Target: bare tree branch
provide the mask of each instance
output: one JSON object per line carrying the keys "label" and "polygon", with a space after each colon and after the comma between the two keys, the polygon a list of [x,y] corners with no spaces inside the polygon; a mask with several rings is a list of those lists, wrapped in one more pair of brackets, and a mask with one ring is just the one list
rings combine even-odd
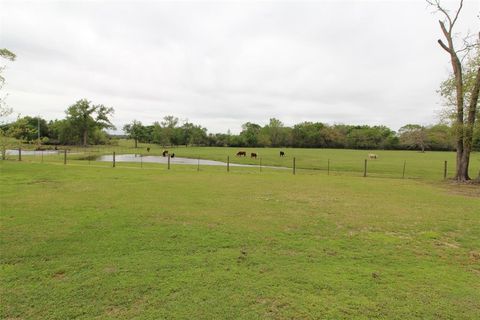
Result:
{"label": "bare tree branch", "polygon": [[452,23],[451,25],[453,28],[453,26],[457,20],[460,12],[462,10],[463,4],[463,0],[460,0],[460,4],[458,9],[456,13]]}
{"label": "bare tree branch", "polygon": [[447,51],[447,52],[451,54],[451,51],[448,46],[447,46],[442,42],[443,41],[439,39],[438,42],[443,49]]}

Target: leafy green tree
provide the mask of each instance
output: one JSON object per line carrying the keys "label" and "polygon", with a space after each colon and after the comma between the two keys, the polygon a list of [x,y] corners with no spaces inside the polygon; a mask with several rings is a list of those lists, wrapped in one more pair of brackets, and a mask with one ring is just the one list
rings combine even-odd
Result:
{"label": "leafy green tree", "polygon": [[192,145],[201,145],[207,143],[207,129],[202,127],[198,125],[194,125],[193,123],[185,122],[179,129],[181,136],[181,143],[179,144],[184,144],[185,146]]}
{"label": "leafy green tree", "polygon": [[426,127],[427,138],[428,144],[432,150],[448,150],[450,151],[455,149],[454,142],[454,138],[451,127],[447,125],[443,124],[439,124],[435,125]]}
{"label": "leafy green tree", "polygon": [[399,129],[400,143],[404,146],[409,149],[418,149],[422,151],[420,152],[425,152],[425,150],[429,145],[427,139],[427,131],[425,127],[417,124],[408,124]]}
{"label": "leafy green tree", "polygon": [[157,141],[164,146],[168,145],[172,145],[179,144],[180,138],[180,133],[178,129],[179,118],[169,115],[164,117],[162,122],[160,123],[161,129],[156,128]]}
{"label": "leafy green tree", "polygon": [[48,125],[46,120],[36,117],[24,116],[26,117],[20,117],[13,123],[8,126],[7,135],[11,137],[29,142],[36,140],[40,137],[40,138],[48,136]]}
{"label": "leafy green tree", "polygon": [[253,147],[258,146],[259,142],[259,135],[262,127],[259,125],[254,123],[248,122],[242,125],[242,130],[240,134],[240,135],[248,146],[252,146]]}
{"label": "leafy green tree", "polygon": [[134,139],[135,144],[135,148],[139,147],[138,146],[138,141],[144,138],[145,138],[146,132],[145,133],[145,128],[140,121],[134,120],[133,120],[131,124],[126,124],[123,128],[123,129],[128,135],[130,139]]}
{"label": "leafy green tree", "polygon": [[284,124],[279,120],[275,118],[272,118],[269,120],[269,124],[264,127],[264,128],[269,139],[270,145],[274,147],[277,147],[285,143],[286,133],[284,129]]}
{"label": "leafy green tree", "polygon": [[96,130],[111,129],[115,128],[109,118],[114,114],[114,108],[105,107],[104,105],[92,105],[90,101],[83,99],[76,102],[66,110],[67,117],[66,119],[71,127],[75,129],[75,131],[80,133],[82,142],[85,147],[88,143],[89,134],[94,134]]}

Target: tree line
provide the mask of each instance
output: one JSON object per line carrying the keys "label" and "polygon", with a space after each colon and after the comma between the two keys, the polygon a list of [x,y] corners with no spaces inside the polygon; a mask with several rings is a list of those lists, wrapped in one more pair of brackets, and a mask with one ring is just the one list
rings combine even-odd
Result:
{"label": "tree line", "polygon": [[[324,148],[379,149],[444,150],[455,150],[454,129],[446,124],[440,124],[425,126],[414,124],[405,125],[397,132],[385,126],[353,125],[339,124],[331,125],[320,122],[303,122],[287,127],[279,120],[272,117],[265,126],[251,122],[243,123],[240,134],[222,133],[208,133],[206,128],[188,121],[180,121],[177,117],[170,115],[147,126],[136,120],[123,126],[124,137],[133,140],[135,148],[140,143],[150,143],[165,146],[185,145],[190,146],[247,147],[279,147]],[[83,98],[67,108],[65,119],[47,121],[40,117],[26,116],[17,118],[17,120],[0,126],[3,135],[30,143],[57,145],[85,145],[106,144],[121,136],[110,136],[106,130],[115,128],[110,119],[114,112],[113,108],[94,104]],[[474,133],[474,149],[480,150],[480,129]]]}

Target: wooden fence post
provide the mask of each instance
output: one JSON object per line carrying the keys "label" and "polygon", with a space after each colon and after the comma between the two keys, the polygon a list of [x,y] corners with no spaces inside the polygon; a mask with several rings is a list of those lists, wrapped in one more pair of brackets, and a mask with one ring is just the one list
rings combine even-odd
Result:
{"label": "wooden fence post", "polygon": [[229,172],[229,156],[227,156],[227,172]]}
{"label": "wooden fence post", "polygon": [[22,161],[21,156],[21,148],[19,148],[18,161]]}
{"label": "wooden fence post", "polygon": [[168,170],[170,170],[170,160],[171,156],[172,155],[168,154]]}
{"label": "wooden fence post", "polygon": [[115,151],[113,151],[113,159],[112,157],[113,161],[113,168],[115,168],[115,164],[116,166],[115,161]]}
{"label": "wooden fence post", "polygon": [[64,165],[68,164],[67,163],[67,149],[64,149]]}
{"label": "wooden fence post", "polygon": [[446,179],[447,177],[447,166],[448,164],[446,160],[444,162],[444,174],[443,178]]}
{"label": "wooden fence post", "polygon": [[293,175],[297,174],[296,173],[296,159],[297,158],[293,157]]}
{"label": "wooden fence post", "polygon": [[364,172],[363,177],[366,177],[367,175],[367,159],[365,159],[364,162]]}
{"label": "wooden fence post", "polygon": [[330,159],[328,159],[327,166],[327,175],[329,175],[330,169]]}
{"label": "wooden fence post", "polygon": [[260,172],[262,172],[262,158],[258,159],[260,160]]}

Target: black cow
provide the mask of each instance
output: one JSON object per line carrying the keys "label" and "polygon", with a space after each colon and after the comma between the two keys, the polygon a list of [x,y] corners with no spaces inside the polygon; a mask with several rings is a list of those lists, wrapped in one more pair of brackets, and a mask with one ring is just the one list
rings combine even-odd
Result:
{"label": "black cow", "polygon": [[168,150],[165,150],[162,152],[162,156],[165,157],[168,155]]}
{"label": "black cow", "polygon": [[175,153],[172,153],[170,157],[173,158],[175,157]]}
{"label": "black cow", "polygon": [[285,152],[284,151],[280,151],[280,157],[284,157],[285,156]]}
{"label": "black cow", "polygon": [[150,152],[150,147],[147,147],[147,152]]}

